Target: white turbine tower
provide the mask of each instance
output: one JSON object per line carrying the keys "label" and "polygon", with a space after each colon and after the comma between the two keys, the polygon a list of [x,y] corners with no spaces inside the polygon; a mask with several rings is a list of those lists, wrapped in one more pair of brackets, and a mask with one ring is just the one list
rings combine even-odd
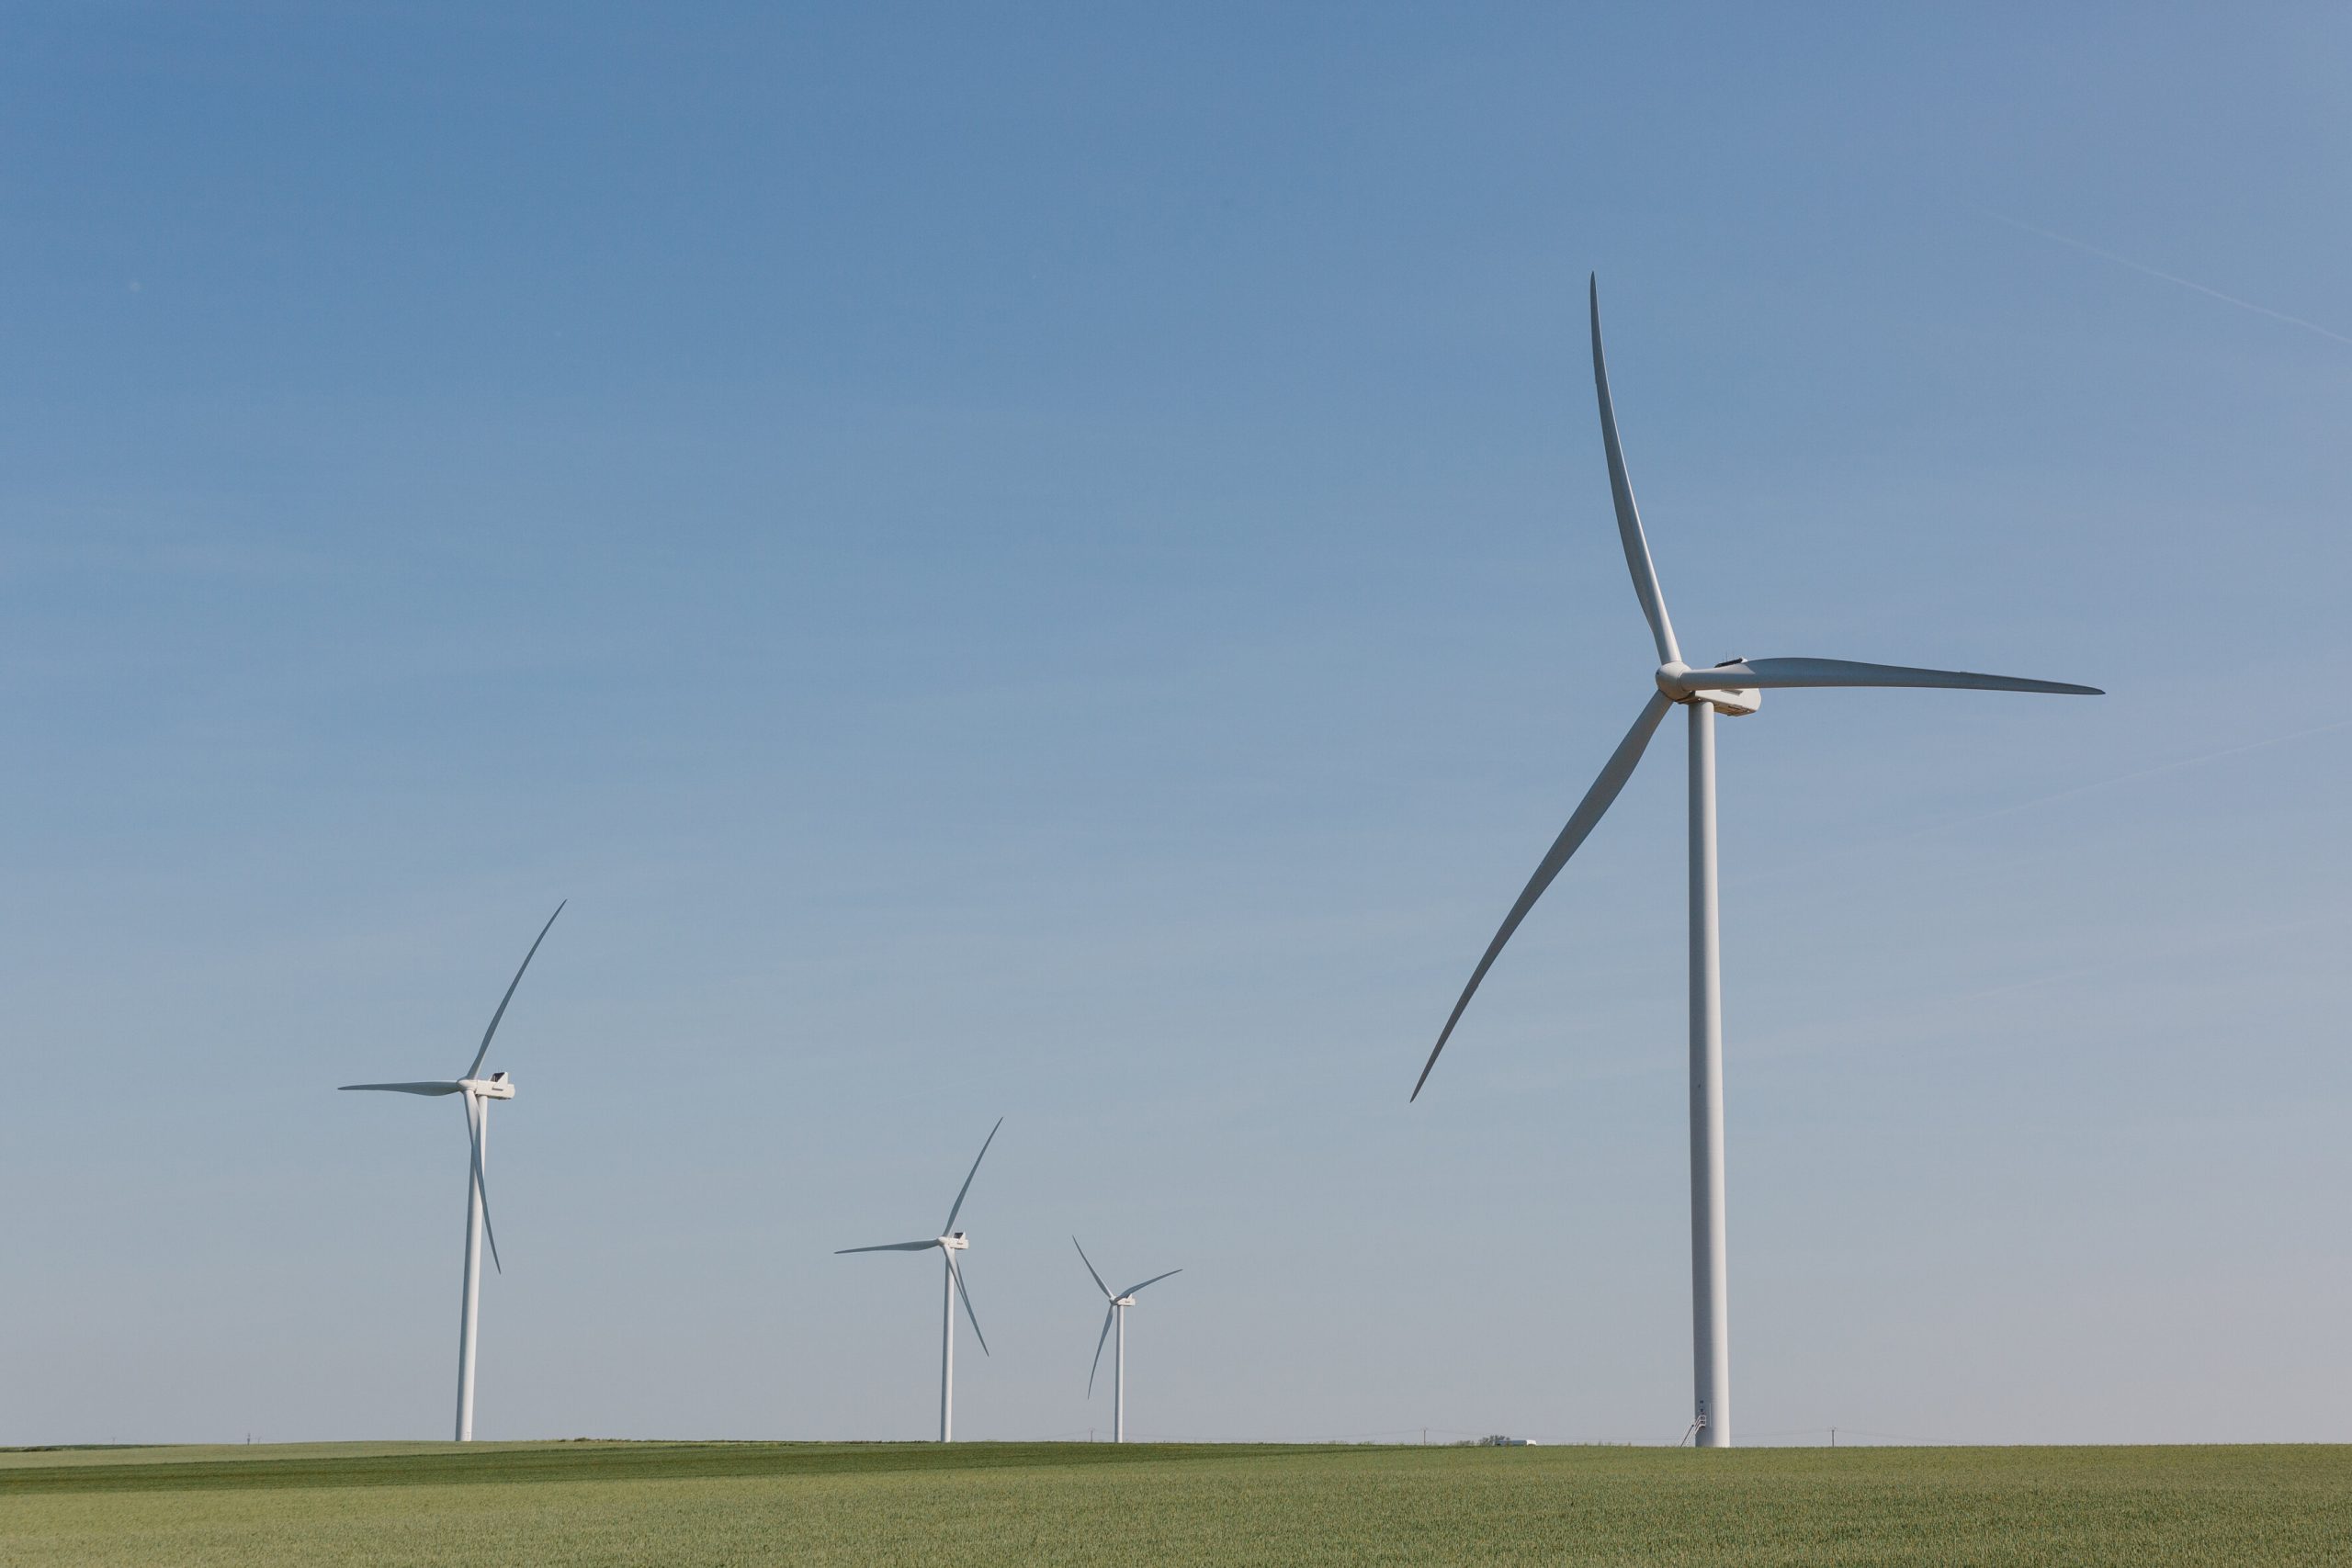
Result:
{"label": "white turbine tower", "polygon": [[1590,292],[1592,352],[1600,416],[1621,544],[1660,660],[1654,678],[1657,689],[1552,845],[1473,971],[1413,1089],[1416,1100],[1455,1025],[1505,943],[1617,796],[1669,707],[1680,704],[1688,712],[1689,758],[1690,1100],[1695,1431],[1700,1446],[1729,1447],[1732,1434],[1729,1388],[1713,717],[1756,713],[1763,691],[1777,688],[1859,687],[1937,688],[2097,695],[2096,688],[2043,681],[1813,658],[1736,660],[1702,670],[1683,664],[1630,488],[1611,399],[1600,329],[1596,279]]}
{"label": "white turbine tower", "polygon": [[515,1087],[503,1072],[493,1073],[486,1079],[478,1077],[492,1040],[525,972],[565,904],[560,903],[530,948],[492,1017],[471,1064],[458,1080],[341,1085],[345,1091],[387,1091],[425,1096],[463,1095],[469,1128],[470,1155],[459,1356],[458,1388],[455,1434],[457,1441],[469,1441],[472,1436],[480,1284],[479,1262],[482,1241],[487,1235],[494,1265],[503,1272],[490,1220],[485,1184],[486,1140],[489,1102],[513,1100]]}
{"label": "white turbine tower", "polygon": [[956,1219],[978,1169],[1002,1122],[1001,1116],[991,1130],[955,1200],[941,1235],[931,1239],[836,1250],[836,1255],[892,1251],[921,1251],[940,1248],[944,1261],[940,1415],[940,1441],[952,1441],[955,1302],[959,1298],[984,1355],[989,1351],[960,1273],[956,1254],[969,1248],[967,1234],[954,1229]]}
{"label": "white turbine tower", "polygon": [[1183,1270],[1170,1270],[1114,1293],[1109,1289],[1073,1235],[1073,1243],[1094,1282],[1104,1294],[1108,1305],[1090,1376],[1088,1390],[1090,1399],[1104,1346],[1115,1324],[1118,1342],[1114,1353],[1114,1442],[1124,1442],[1125,1311],[1135,1304],[1135,1297],[1142,1289]]}

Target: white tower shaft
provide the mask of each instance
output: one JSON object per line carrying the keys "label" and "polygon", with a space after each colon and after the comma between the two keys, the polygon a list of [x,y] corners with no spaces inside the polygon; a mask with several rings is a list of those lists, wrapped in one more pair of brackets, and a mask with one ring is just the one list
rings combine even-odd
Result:
{"label": "white tower shaft", "polygon": [[1702,698],[1689,702],[1690,1040],[1690,1107],[1695,1441],[1701,1447],[1731,1447],[1728,1341],[1724,1100],[1722,1078],[1721,990],[1714,735],[1714,707]]}
{"label": "white tower shaft", "polygon": [[1124,1371],[1125,1351],[1125,1308],[1123,1304],[1115,1307],[1114,1386],[1114,1442],[1124,1442]]}
{"label": "white tower shaft", "polygon": [[952,1254],[943,1249],[944,1267],[942,1385],[940,1409],[940,1442],[952,1442],[955,1297],[955,1267]]}
{"label": "white tower shaft", "polygon": [[475,1392],[480,1285],[480,1267],[484,1221],[483,1168],[486,1165],[486,1140],[489,1100],[473,1096],[468,1089],[469,1131],[475,1146],[469,1166],[468,1221],[464,1261],[458,1382],[455,1440],[464,1443],[472,1439]]}

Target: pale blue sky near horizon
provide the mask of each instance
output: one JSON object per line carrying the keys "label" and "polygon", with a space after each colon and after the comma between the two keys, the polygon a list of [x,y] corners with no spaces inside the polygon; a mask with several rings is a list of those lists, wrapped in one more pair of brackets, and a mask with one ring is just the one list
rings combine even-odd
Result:
{"label": "pale blue sky near horizon", "polygon": [[936,1265],[831,1249],[929,1234],[992,1120],[1007,1121],[968,1201],[969,1281],[994,1354],[958,1354],[958,1434],[1022,1438],[1109,1427],[1084,1384],[1101,1308],[1069,1237],[1117,1276],[1182,1267],[1132,1318],[1130,1424],[1148,1438],[1270,1438],[1512,1431],[1555,1439],[1674,1440],[1690,1407],[1681,734],[1674,726],[1489,977],[1418,1105],[1405,1096],[1470,964],[1647,692],[1653,656],[1614,539],[1586,355],[1584,284],[1597,270],[1627,457],[1687,658],[1816,654],[2086,681],[2105,698],[1785,692],[1721,730],[1734,1401],[1743,1440],[2348,1440],[2352,1072],[2340,1018],[2352,734],[2328,674],[2351,571],[2350,17],[2327,6],[1875,9],[1503,6],[804,8],[114,4],[11,9],[0,30],[0,698],[17,742],[0,785],[7,1096],[0,1114],[0,1443],[443,1437],[452,1397],[465,1152],[456,1110],[333,1087],[457,1072],[539,922],[571,898],[501,1030],[490,1179],[506,1272],[484,1285],[480,1435],[922,1438],[936,1417]]}

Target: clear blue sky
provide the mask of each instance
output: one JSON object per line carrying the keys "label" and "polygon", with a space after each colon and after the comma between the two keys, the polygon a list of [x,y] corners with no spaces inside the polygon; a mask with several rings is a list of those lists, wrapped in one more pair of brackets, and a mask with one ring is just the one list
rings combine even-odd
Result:
{"label": "clear blue sky", "polygon": [[108,5],[16,9],[0,58],[0,1442],[443,1435],[452,1391],[465,1153],[457,1109],[332,1087],[456,1073],[547,910],[572,899],[506,1020],[490,1174],[508,1272],[484,1288],[482,1435],[923,1436],[933,1418],[937,1281],[929,1261],[829,1253],[928,1233],[991,1119],[1008,1121],[970,1198],[971,1282],[995,1356],[961,1358],[959,1430],[1008,1438],[1108,1426],[1083,1382],[1100,1309],[1067,1238],[1127,1278],[1182,1266],[1134,1315],[1132,1424],[1146,1436],[1308,1437],[1442,1428],[1670,1440],[1690,1401],[1679,738],[1668,738],[1493,975],[1419,1105],[1405,1095],[1471,961],[1648,688],[1649,645],[1616,549],[1585,357],[1582,285],[1599,270],[1628,456],[1689,657],[1801,653],[1993,669],[2107,686],[2107,699],[1787,693],[1722,732],[1735,1387],[1744,1438],[1828,1427],[1958,1440],[2348,1438],[2345,963],[2351,735],[2333,663],[2352,564],[2349,22],[2338,8],[1572,13],[1564,7],[545,7]]}

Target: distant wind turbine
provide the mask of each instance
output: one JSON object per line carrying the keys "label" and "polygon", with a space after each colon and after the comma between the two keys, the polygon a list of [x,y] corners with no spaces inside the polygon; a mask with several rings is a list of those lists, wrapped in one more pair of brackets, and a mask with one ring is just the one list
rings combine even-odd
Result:
{"label": "distant wind turbine", "polygon": [[930,1239],[837,1250],[835,1256],[872,1252],[942,1250],[944,1262],[940,1418],[940,1440],[952,1441],[955,1304],[958,1296],[984,1354],[989,1354],[986,1341],[973,1311],[956,1256],[969,1247],[967,1234],[953,1228],[977,1170],[1004,1118],[998,1118],[956,1196],[939,1236]]}
{"label": "distant wind turbine", "polygon": [[1115,1325],[1118,1343],[1114,1351],[1114,1442],[1124,1442],[1125,1311],[1135,1304],[1135,1297],[1142,1289],[1183,1270],[1170,1270],[1114,1293],[1105,1284],[1074,1236],[1072,1241],[1095,1284],[1103,1293],[1107,1301],[1106,1314],[1090,1374],[1088,1389],[1090,1399],[1105,1342]]}
{"label": "distant wind turbine", "polygon": [[503,1072],[492,1073],[487,1080],[478,1077],[492,1040],[525,972],[565,904],[560,903],[530,949],[492,1016],[473,1061],[458,1080],[346,1085],[343,1090],[398,1092],[424,1096],[463,1095],[469,1136],[469,1207],[465,1252],[456,1439],[462,1442],[472,1438],[480,1283],[479,1266],[481,1243],[487,1235],[494,1265],[503,1272],[490,1220],[485,1184],[486,1138],[489,1102],[514,1099],[515,1087]]}
{"label": "distant wind turbine", "polygon": [[1704,670],[1682,662],[1632,492],[1619,440],[1602,348],[1595,279],[1589,292],[1593,364],[1601,428],[1621,545],[1659,659],[1653,694],[1513,905],[1465,985],[1413,1089],[1416,1099],[1471,998],[1507,942],[1620,793],[1670,705],[1681,705],[1689,715],[1689,983],[1695,1437],[1700,1446],[1729,1447],[1732,1438],[1729,1384],[1713,717],[1756,713],[1764,689],[1847,687],[1936,688],[2096,695],[2096,688],[2043,681],[1813,658],[1734,660]]}

